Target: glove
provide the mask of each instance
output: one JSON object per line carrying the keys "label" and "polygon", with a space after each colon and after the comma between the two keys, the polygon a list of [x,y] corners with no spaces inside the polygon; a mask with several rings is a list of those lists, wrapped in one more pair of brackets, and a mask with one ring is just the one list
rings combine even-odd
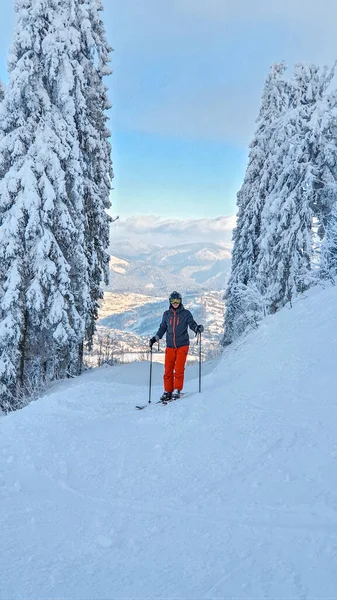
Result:
{"label": "glove", "polygon": [[157,339],[154,335],[149,341],[149,345],[151,349],[153,345],[154,344],[157,342]]}
{"label": "glove", "polygon": [[204,329],[204,326],[201,324],[200,324],[197,326],[196,333],[203,333]]}

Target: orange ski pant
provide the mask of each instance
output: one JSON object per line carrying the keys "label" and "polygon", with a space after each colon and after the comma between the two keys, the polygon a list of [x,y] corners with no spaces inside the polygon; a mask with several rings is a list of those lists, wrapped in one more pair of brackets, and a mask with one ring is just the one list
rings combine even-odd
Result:
{"label": "orange ski pant", "polygon": [[184,382],[184,375],[185,365],[188,353],[189,346],[183,346],[178,348],[166,348],[165,357],[164,386],[165,392],[171,392],[175,389],[182,390]]}

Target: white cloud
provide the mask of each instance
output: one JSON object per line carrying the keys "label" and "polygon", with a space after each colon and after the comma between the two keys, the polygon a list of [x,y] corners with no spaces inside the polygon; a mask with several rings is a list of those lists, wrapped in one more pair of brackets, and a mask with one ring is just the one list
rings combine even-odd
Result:
{"label": "white cloud", "polygon": [[232,231],[235,226],[236,216],[222,216],[212,219],[208,218],[184,220],[164,220],[157,216],[151,215],[149,216],[139,216],[131,217],[125,220],[118,220],[112,225],[111,236],[111,242],[113,247],[118,246],[118,240],[126,240],[136,245],[150,245],[169,246],[180,245],[185,243],[205,241],[222,244],[227,246],[231,245]]}

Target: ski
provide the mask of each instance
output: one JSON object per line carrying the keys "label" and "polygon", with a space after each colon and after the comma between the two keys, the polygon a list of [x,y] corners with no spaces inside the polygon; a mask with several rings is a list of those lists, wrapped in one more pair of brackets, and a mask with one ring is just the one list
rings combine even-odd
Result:
{"label": "ski", "polygon": [[165,405],[176,401],[185,396],[186,396],[186,393],[181,392],[179,398],[172,398],[168,400],[161,400],[157,401],[157,404],[161,404]]}
{"label": "ski", "polygon": [[151,403],[147,402],[146,404],[142,405],[136,405],[135,409],[136,408],[138,410],[142,410],[151,404],[160,404],[165,405],[178,400],[181,398],[185,397],[188,393],[188,392],[184,393],[181,393],[179,398],[173,398],[169,400],[159,400],[153,403]]}

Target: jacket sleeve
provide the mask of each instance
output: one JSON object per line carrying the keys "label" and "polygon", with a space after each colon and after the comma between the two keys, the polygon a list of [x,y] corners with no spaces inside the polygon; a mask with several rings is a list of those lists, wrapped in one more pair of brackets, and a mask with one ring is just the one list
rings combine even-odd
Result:
{"label": "jacket sleeve", "polygon": [[186,311],[188,312],[187,318],[187,322],[190,329],[191,329],[195,334],[198,326],[198,325],[194,319],[191,312],[190,311]]}
{"label": "jacket sleeve", "polygon": [[160,326],[155,336],[157,339],[158,340],[162,338],[167,329],[167,324],[166,313],[164,312]]}

